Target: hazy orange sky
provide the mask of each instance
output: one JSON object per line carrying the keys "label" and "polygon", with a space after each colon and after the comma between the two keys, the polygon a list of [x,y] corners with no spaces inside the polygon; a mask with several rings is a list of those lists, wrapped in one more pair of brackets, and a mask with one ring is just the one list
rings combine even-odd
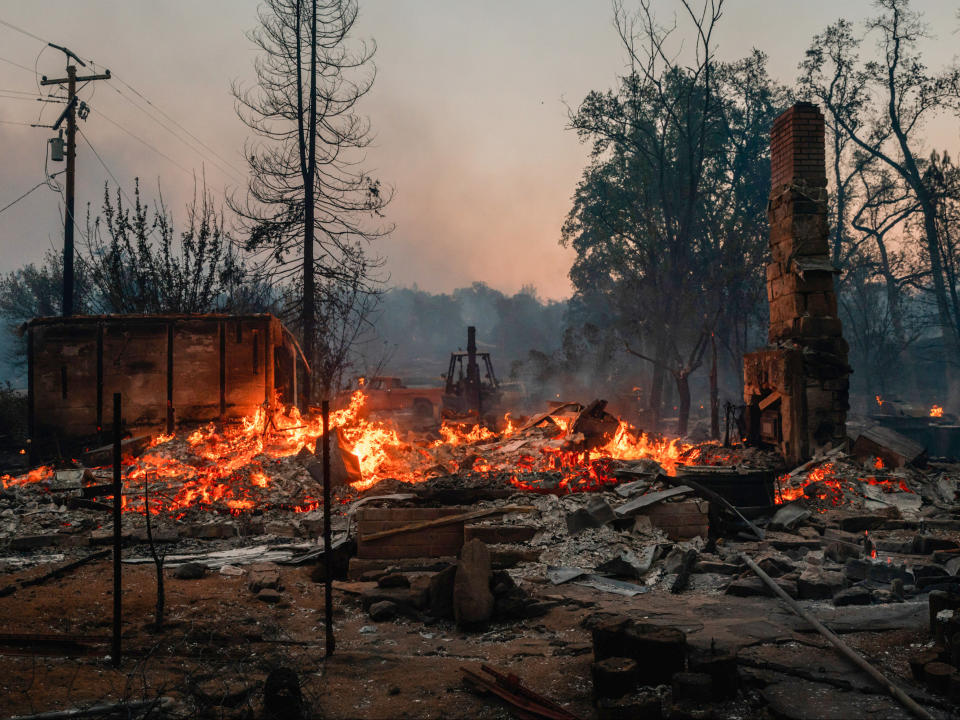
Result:
{"label": "hazy orange sky", "polygon": [[[566,127],[566,102],[575,106],[589,90],[610,88],[623,67],[623,56],[613,29],[611,5],[605,0],[361,0],[357,36],[377,40],[377,82],[361,109],[370,118],[377,140],[368,152],[368,169],[397,190],[387,218],[397,225],[393,237],[378,244],[394,283],[443,292],[478,280],[510,292],[532,283],[546,299],[568,296],[571,253],[558,246],[560,229],[588,151]],[[108,68],[228,161],[222,170],[127,101],[144,102],[120,82],[99,83],[80,94],[94,111],[80,127],[115,177],[130,189],[136,175],[152,197],[158,180],[178,221],[193,186],[192,173],[205,164],[208,185],[221,197],[226,187],[243,188],[245,128],[236,117],[229,91],[231,80],[249,81],[255,50],[244,34],[256,24],[257,0],[5,0],[0,7],[0,18]],[[52,77],[64,74],[63,54],[0,25],[0,57],[28,69],[0,61],[0,208],[42,180],[47,139],[52,132],[11,123],[35,122],[43,106],[27,94],[38,90],[33,69]],[[801,5],[785,0],[729,0],[718,33],[719,55],[727,60],[744,56],[755,46],[769,54],[772,75],[790,84],[812,35],[842,15],[856,21],[875,13],[870,1],[809,0]],[[14,269],[63,243],[58,193],[43,187],[0,216],[0,273]],[[953,60],[957,29],[956,2],[918,1],[935,35],[926,45],[926,62],[935,69]],[[78,141],[78,216],[89,201],[98,212],[107,172],[83,140]],[[957,152],[957,118],[944,118],[927,129],[931,145]],[[665,23],[682,8],[677,0],[655,2]],[[41,119],[51,122],[63,106],[46,105]]]}

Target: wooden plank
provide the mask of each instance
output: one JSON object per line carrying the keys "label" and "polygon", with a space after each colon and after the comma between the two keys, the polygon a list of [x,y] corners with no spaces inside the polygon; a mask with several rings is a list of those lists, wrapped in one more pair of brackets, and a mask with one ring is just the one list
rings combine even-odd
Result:
{"label": "wooden plank", "polygon": [[511,505],[495,508],[491,508],[452,515],[414,523],[400,527],[365,536],[360,536],[360,541],[367,542],[392,535],[424,529],[492,515],[517,512],[526,513],[536,510],[535,506],[519,506]]}

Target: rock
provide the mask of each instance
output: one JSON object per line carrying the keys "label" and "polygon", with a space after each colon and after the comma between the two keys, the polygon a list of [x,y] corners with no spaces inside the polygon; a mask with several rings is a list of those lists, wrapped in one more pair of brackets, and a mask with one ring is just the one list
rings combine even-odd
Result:
{"label": "rock", "polygon": [[429,581],[428,592],[428,609],[431,616],[443,619],[454,619],[453,601],[454,585],[457,567],[452,564],[445,569],[431,576]]}
{"label": "rock", "polygon": [[275,604],[280,602],[283,596],[277,590],[266,588],[261,590],[260,590],[256,597],[261,601],[270,604]]}
{"label": "rock", "polygon": [[798,502],[793,502],[780,507],[771,519],[767,529],[774,530],[790,530],[811,515],[811,511],[802,504]]}
{"label": "rock", "polygon": [[202,578],[206,573],[207,567],[201,563],[189,562],[174,567],[173,576],[178,579],[194,580]]}
{"label": "rock", "polygon": [[227,564],[220,567],[219,574],[228,577],[238,577],[243,575],[245,571],[241,568],[237,566]]}
{"label": "rock", "polygon": [[376,622],[384,622],[394,620],[398,614],[398,607],[393,602],[384,600],[379,602],[374,603],[370,606],[369,613],[371,619]]}
{"label": "rock", "polygon": [[836,593],[846,585],[844,574],[838,572],[822,571],[808,568],[797,578],[797,591],[799,599],[812,599],[817,600],[833,598]]}
{"label": "rock", "polygon": [[833,599],[834,605],[838,607],[854,605],[871,605],[872,597],[871,589],[858,586],[854,586],[841,591],[836,594]]}
{"label": "rock", "polygon": [[408,577],[401,573],[392,573],[381,576],[377,581],[378,586],[382,588],[401,587],[410,587],[410,581]]}
{"label": "rock", "polygon": [[415,619],[419,617],[419,611],[425,607],[421,602],[422,598],[419,594],[412,592],[410,588],[385,588],[373,587],[363,591],[360,598],[362,606],[368,613],[373,604],[383,601],[388,601],[397,606],[397,613]]}
{"label": "rock", "polygon": [[251,592],[256,594],[265,589],[280,590],[281,588],[279,572],[271,563],[259,563],[249,567],[249,573],[248,586]]}
{"label": "rock", "polygon": [[848,559],[859,558],[862,552],[861,548],[843,542],[833,541],[827,544],[824,550],[824,556],[828,559],[843,565]]}
{"label": "rock", "polygon": [[490,555],[486,545],[475,539],[464,544],[454,580],[453,599],[454,618],[458,626],[463,628],[480,626],[487,622],[492,614],[494,606],[494,598],[490,590],[491,566]]}

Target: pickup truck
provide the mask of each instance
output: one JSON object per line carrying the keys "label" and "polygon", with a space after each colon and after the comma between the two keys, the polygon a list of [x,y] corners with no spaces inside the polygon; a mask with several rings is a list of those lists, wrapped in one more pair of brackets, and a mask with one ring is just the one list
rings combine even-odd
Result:
{"label": "pickup truck", "polygon": [[422,419],[437,418],[444,390],[444,387],[406,387],[401,379],[396,377],[377,376],[369,378],[359,377],[354,382],[352,388],[341,392],[335,398],[335,407],[344,407],[349,404],[351,395],[358,390],[362,390],[367,398],[365,405],[367,412],[382,413],[409,413]]}

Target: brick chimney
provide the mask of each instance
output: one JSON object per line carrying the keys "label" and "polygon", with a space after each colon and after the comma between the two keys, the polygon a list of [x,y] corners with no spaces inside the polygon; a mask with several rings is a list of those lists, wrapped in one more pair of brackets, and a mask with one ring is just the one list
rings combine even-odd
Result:
{"label": "brick chimney", "polygon": [[768,209],[770,232],[770,258],[766,270],[770,319],[767,348],[744,356],[744,394],[751,443],[775,445],[789,462],[799,463],[810,457],[818,447],[835,444],[845,439],[850,369],[847,363],[848,346],[842,336],[834,284],[835,269],[830,260],[824,144],[824,118],[816,106],[800,102],[776,118],[771,134],[771,191]]}

